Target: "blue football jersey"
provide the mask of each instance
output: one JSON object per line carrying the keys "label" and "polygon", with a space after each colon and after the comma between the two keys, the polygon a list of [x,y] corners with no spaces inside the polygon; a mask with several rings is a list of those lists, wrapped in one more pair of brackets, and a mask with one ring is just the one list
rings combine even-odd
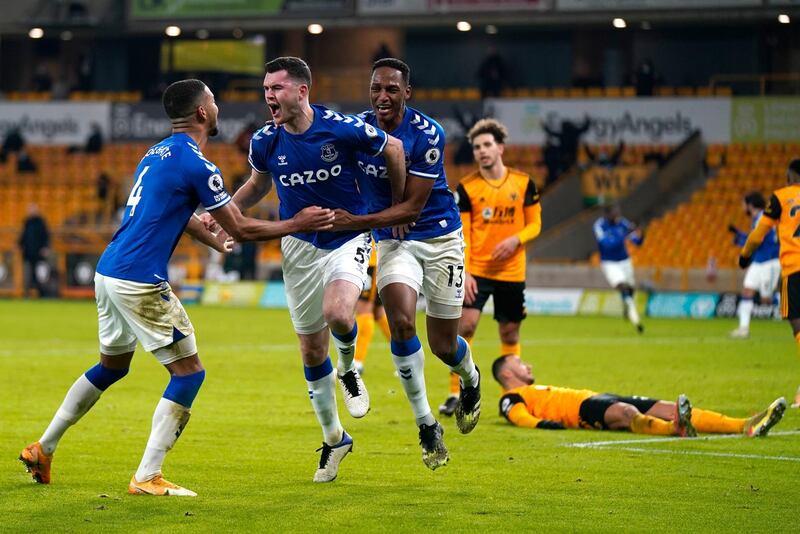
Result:
{"label": "blue football jersey", "polygon": [[[307,206],[319,206],[325,208],[341,208],[358,215],[366,214],[366,204],[357,187],[358,162],[357,155],[363,153],[376,156],[382,153],[388,141],[386,133],[366,123],[358,117],[338,113],[321,106],[313,105],[314,116],[311,126],[303,134],[290,134],[284,127],[270,123],[256,132],[251,139],[249,159],[250,165],[258,172],[272,175],[279,200],[279,212],[281,220],[289,219]],[[318,232],[297,233],[292,235],[312,244],[317,248],[334,249],[361,233],[356,231]]]}
{"label": "blue football jersey", "polygon": [[183,133],[176,133],[150,148],[137,166],[134,185],[128,198],[121,225],[113,237],[97,264],[97,272],[106,276],[137,282],[158,284],[167,279],[167,264],[192,214],[201,203],[209,212],[224,205],[232,199],[225,189],[220,170],[204,157],[192,138]]}
{"label": "blue football jersey", "polygon": [[601,217],[594,223],[593,228],[598,245],[601,261],[620,261],[630,258],[625,244],[626,240],[631,242],[638,246],[642,244],[644,238],[631,235],[635,228],[635,226],[625,218],[621,218],[616,222],[611,222],[606,217]]}
{"label": "blue football jersey", "polygon": [[[448,187],[444,166],[445,133],[441,126],[431,118],[411,108],[406,108],[402,123],[389,134],[402,140],[406,157],[407,174],[435,181],[427,202],[415,224],[405,238],[409,240],[423,240],[441,236],[461,228],[461,220],[454,196]],[[360,169],[358,185],[367,200],[369,213],[380,212],[392,205],[391,187],[384,158],[360,155],[358,164]],[[374,229],[373,234],[376,241],[392,238],[391,228]],[[368,111],[359,115],[369,124],[377,126],[377,119],[373,111]]]}

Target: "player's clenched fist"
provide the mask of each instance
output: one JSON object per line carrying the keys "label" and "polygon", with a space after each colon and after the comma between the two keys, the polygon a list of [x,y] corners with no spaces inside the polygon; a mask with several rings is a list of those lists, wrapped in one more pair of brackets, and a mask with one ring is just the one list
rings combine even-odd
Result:
{"label": "player's clenched fist", "polygon": [[324,231],[331,230],[335,219],[335,215],[333,210],[316,206],[305,207],[291,218],[296,228],[295,232],[303,232]]}
{"label": "player's clenched fist", "polygon": [[739,255],[738,262],[740,268],[745,269],[749,267],[752,262],[752,257],[750,256],[747,257]]}

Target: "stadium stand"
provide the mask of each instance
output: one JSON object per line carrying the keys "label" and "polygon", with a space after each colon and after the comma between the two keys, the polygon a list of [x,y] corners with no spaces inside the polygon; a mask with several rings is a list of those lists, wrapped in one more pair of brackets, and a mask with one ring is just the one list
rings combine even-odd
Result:
{"label": "stadium stand", "polygon": [[784,184],[787,163],[800,153],[800,143],[751,144],[735,143],[728,145],[709,145],[707,153],[706,162],[709,167],[710,177],[701,189],[693,193],[690,200],[651,222],[647,230],[648,237],[641,248],[631,251],[635,264],[643,266],[705,267],[713,257],[719,267],[735,267],[739,249],[733,245],[727,227],[731,223],[743,229],[749,228],[750,222],[743,212],[742,198],[749,191],[759,191],[768,198],[772,191]]}

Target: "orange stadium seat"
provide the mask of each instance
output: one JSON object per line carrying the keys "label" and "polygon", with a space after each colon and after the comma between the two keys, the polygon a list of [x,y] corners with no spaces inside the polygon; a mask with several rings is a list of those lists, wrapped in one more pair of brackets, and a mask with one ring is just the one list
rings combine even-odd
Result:
{"label": "orange stadium seat", "polygon": [[[743,230],[749,229],[750,222],[743,211],[742,197],[751,190],[759,191],[766,197],[785,182],[785,168],[792,156],[784,151],[787,146],[780,144],[747,144],[737,143],[728,145],[708,145],[707,163],[714,162],[712,171],[716,175],[708,179],[703,188],[693,193],[688,201],[650,223],[647,233],[649,237],[636,252],[636,261],[643,266],[677,266],[701,268],[706,266],[711,256],[716,260],[718,267],[735,267],[739,250],[733,243],[726,226],[733,224]],[[681,229],[692,228],[691,232]]]}

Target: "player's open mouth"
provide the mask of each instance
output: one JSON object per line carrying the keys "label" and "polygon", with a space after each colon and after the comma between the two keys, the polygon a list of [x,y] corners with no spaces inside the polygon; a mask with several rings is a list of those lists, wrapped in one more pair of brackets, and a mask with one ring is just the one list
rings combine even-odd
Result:
{"label": "player's open mouth", "polygon": [[385,115],[390,114],[392,111],[392,106],[389,104],[382,104],[376,106],[376,110],[378,114]]}
{"label": "player's open mouth", "polygon": [[270,110],[273,117],[280,113],[280,105],[276,103],[269,103],[268,106]]}

